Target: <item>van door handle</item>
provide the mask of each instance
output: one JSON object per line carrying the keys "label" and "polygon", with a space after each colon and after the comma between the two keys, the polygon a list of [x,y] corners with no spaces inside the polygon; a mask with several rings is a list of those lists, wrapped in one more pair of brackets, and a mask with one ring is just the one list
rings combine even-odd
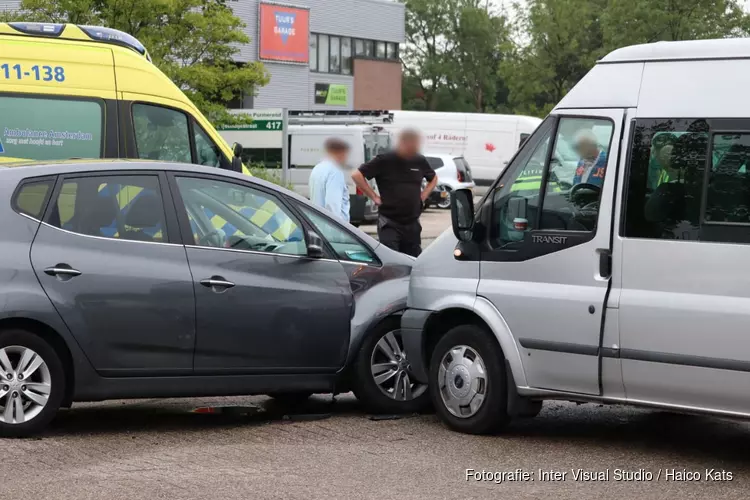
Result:
{"label": "van door handle", "polygon": [[213,276],[210,278],[201,280],[200,284],[206,287],[210,288],[214,291],[220,293],[226,290],[226,289],[234,287],[235,283],[226,280],[220,276]]}
{"label": "van door handle", "polygon": [[611,252],[607,249],[599,249],[599,273],[600,277],[605,278],[610,278],[612,271],[612,257]]}
{"label": "van door handle", "polygon": [[55,276],[59,278],[66,277],[70,278],[82,275],[80,271],[76,270],[65,264],[58,264],[57,266],[51,267],[44,269],[44,273],[50,276]]}

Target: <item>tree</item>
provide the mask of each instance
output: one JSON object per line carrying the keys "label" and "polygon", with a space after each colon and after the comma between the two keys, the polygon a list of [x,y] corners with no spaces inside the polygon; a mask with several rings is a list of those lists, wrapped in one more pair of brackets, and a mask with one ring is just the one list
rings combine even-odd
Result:
{"label": "tree", "polygon": [[243,120],[226,112],[227,103],[242,92],[249,93],[268,82],[268,74],[260,62],[237,64],[233,59],[238,44],[246,44],[250,40],[242,31],[243,25],[223,0],[22,0],[20,15],[26,20],[35,21],[101,25],[121,30],[134,36],[142,42],[149,52],[153,61],[194,103],[212,122],[219,124]]}
{"label": "tree", "polygon": [[495,69],[502,57],[503,50],[507,48],[508,32],[505,19],[490,12],[486,0],[406,0],[406,25],[407,43],[401,55],[405,70],[404,83],[404,107],[417,109],[456,111],[485,111],[494,107],[499,79]]}

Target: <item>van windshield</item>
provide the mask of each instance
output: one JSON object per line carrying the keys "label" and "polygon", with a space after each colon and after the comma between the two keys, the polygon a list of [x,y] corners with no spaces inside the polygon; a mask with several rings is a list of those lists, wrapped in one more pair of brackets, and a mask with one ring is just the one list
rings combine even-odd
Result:
{"label": "van windshield", "polygon": [[58,99],[52,98],[0,96],[0,162],[6,162],[12,159],[47,160],[60,160],[74,158],[98,159],[103,157],[103,104],[95,100]]}
{"label": "van windshield", "polygon": [[392,145],[390,135],[387,131],[379,131],[378,132],[368,133],[364,134],[365,144],[365,161],[368,161],[378,155],[390,150]]}

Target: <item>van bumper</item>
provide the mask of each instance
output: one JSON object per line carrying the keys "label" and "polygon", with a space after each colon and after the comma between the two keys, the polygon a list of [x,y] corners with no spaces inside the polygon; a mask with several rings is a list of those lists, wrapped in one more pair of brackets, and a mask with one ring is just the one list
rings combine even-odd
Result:
{"label": "van bumper", "polygon": [[428,383],[428,365],[429,361],[426,357],[424,337],[425,333],[424,329],[428,319],[432,312],[428,310],[412,309],[407,309],[403,314],[401,320],[401,336],[407,358],[411,367],[411,374],[414,379],[421,383]]}

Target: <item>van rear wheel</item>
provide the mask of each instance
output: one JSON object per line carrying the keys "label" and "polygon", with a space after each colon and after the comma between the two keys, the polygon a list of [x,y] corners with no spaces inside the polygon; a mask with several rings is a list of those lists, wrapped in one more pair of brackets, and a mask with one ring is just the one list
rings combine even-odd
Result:
{"label": "van rear wheel", "polygon": [[507,425],[510,420],[507,410],[507,376],[505,370],[504,356],[497,342],[481,327],[474,325],[462,325],[452,329],[439,340],[431,356],[429,379],[430,394],[438,416],[453,430],[470,434],[485,434],[497,432]]}

